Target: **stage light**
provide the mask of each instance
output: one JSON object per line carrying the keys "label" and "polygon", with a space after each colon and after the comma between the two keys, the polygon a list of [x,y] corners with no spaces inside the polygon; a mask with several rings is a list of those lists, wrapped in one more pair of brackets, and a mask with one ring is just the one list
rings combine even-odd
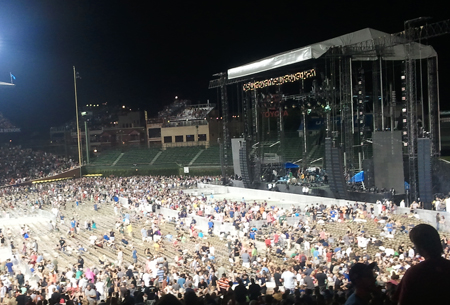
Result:
{"label": "stage light", "polygon": [[123,105],[122,107],[124,110],[125,106],[125,105]]}
{"label": "stage light", "polygon": [[407,109],[406,108],[402,108],[402,112],[406,113]]}

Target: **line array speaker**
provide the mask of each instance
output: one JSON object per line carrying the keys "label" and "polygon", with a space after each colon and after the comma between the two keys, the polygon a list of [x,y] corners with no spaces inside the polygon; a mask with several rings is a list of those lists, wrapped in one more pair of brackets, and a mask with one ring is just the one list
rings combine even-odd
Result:
{"label": "line array speaker", "polygon": [[252,185],[252,176],[248,158],[247,149],[247,142],[243,141],[241,146],[239,150],[239,161],[241,172],[242,180],[245,188],[250,188]]}
{"label": "line array speaker", "polygon": [[425,208],[430,208],[433,199],[432,194],[432,186],[431,163],[431,142],[429,138],[419,138],[417,141],[417,152],[418,160],[417,158],[418,171],[419,194],[421,201],[425,203]]}
{"label": "line array speaker", "polygon": [[325,138],[325,160],[326,170],[328,175],[328,179],[330,188],[334,195],[338,199],[344,199],[348,198],[348,196],[344,174],[343,163],[343,157],[342,152],[339,147],[334,147],[333,143],[331,138]]}

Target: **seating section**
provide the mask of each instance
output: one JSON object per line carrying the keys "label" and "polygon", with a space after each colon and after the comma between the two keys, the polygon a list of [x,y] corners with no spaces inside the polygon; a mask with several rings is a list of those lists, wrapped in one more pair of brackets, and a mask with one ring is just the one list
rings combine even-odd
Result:
{"label": "seating section", "polygon": [[[45,259],[51,259],[59,255],[59,268],[73,266],[77,261],[79,244],[85,246],[89,252],[81,254],[85,261],[85,266],[98,266],[100,261],[116,263],[118,253],[108,247],[102,248],[90,246],[89,237],[93,235],[100,237],[114,227],[115,222],[121,218],[114,215],[112,202],[101,204],[98,212],[94,212],[91,202],[85,201],[78,208],[68,204],[67,209],[62,212],[67,216],[64,224],[58,223],[59,231],[49,232],[47,222],[37,222],[38,218],[32,217],[33,221],[26,222],[31,231],[30,235],[31,239],[36,239],[39,245],[39,252],[43,252]],[[337,239],[351,229],[353,233],[357,233],[361,230],[368,236],[374,236],[379,240],[383,225],[370,220],[366,222],[360,222],[326,223],[317,225],[318,232],[324,228]],[[149,248],[154,253],[152,243],[142,242],[140,231],[142,227],[148,228],[148,224],[132,217],[133,233],[132,239],[125,233],[126,237],[137,250],[139,263],[143,264],[146,259],[143,254],[145,249]],[[272,262],[276,265],[290,265],[292,261],[267,253],[263,244],[265,236],[271,236],[275,231],[279,231],[279,227],[268,227],[258,227],[257,239],[258,243],[258,252],[264,256],[269,254]],[[61,236],[66,237],[69,226],[69,215],[77,215],[82,229],[72,238],[66,238],[67,246],[72,249],[64,253],[56,250],[58,240]],[[217,264],[230,267],[228,256],[229,252],[224,241],[217,236],[208,236],[206,241],[215,247]],[[395,232],[395,238],[382,238],[384,248],[396,249],[403,243],[407,246],[411,245],[407,232]],[[170,242],[164,239],[164,254],[167,258],[170,265],[175,265],[173,258],[178,254],[178,249]],[[19,248],[24,240],[20,233],[19,226],[23,224],[17,224],[10,226],[13,233],[14,244]],[[163,235],[170,234],[174,237],[178,235],[174,225],[167,218],[165,223],[161,225]],[[403,215],[392,215],[393,219],[404,224],[410,223],[416,225],[422,222],[414,218],[408,218]],[[131,247],[122,248],[124,261],[123,265],[126,266],[132,262]],[[97,229],[92,231],[83,230],[85,220],[92,220],[96,222]],[[181,249],[187,249],[192,251],[195,246],[195,242],[189,242],[180,245]],[[371,245],[366,250],[372,256],[381,251],[377,247]],[[242,266],[233,266],[237,271],[241,272]],[[22,217],[24,211],[11,217]],[[120,240],[122,235],[117,232],[116,239]],[[184,230],[185,236],[189,236],[188,230]],[[312,239],[317,242],[317,237]]]}
{"label": "seating section", "polygon": [[195,146],[190,147],[186,147],[168,148],[162,151],[161,155],[158,158],[154,164],[156,165],[165,164],[170,164],[174,165],[175,163],[180,164],[184,166],[189,164],[192,160],[200,151],[203,147]]}
{"label": "seating section", "polygon": [[204,150],[198,158],[194,161],[192,165],[204,166],[209,165],[220,165],[220,150],[218,145],[216,145],[208,148]]}
{"label": "seating section", "polygon": [[91,163],[95,165],[106,166],[108,166],[112,165],[115,160],[120,156],[121,152],[118,150],[107,150],[100,153],[94,158],[91,159]]}
{"label": "seating section", "polygon": [[159,150],[157,149],[150,149],[144,148],[142,149],[133,149],[126,152],[124,154],[118,161],[115,166],[127,166],[136,164],[139,165],[149,165],[155,156],[158,154]]}
{"label": "seating section", "polygon": [[[131,148],[126,151],[114,150],[110,150],[99,153],[97,157],[93,159],[92,164],[102,166],[112,166],[117,159],[115,166],[131,166],[136,165],[138,166],[149,165],[160,152],[160,154],[152,165],[173,165],[178,164],[183,166],[188,165],[192,162],[192,166],[220,166],[220,149],[218,145],[214,145],[207,148],[201,146],[179,147],[169,148],[162,150],[155,148]],[[284,151],[284,162],[294,162],[303,158],[304,145],[303,138],[294,133],[286,136],[283,149],[277,144],[273,145],[277,140],[265,143],[261,149],[261,153],[275,153],[279,155]],[[324,156],[323,135],[320,133],[308,136],[308,152],[310,161]],[[232,156],[230,152],[227,163],[232,164]],[[201,151],[200,155],[195,160],[195,156]],[[118,158],[123,153],[119,160]]]}

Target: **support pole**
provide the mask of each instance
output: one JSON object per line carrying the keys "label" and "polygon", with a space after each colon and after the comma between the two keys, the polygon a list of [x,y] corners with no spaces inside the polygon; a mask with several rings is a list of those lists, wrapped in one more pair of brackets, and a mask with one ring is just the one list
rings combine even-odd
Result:
{"label": "support pole", "polygon": [[375,132],[379,130],[379,107],[378,102],[379,104],[378,93],[378,79],[377,75],[378,69],[378,65],[376,61],[373,61],[372,66],[372,90],[373,110],[373,131]]}
{"label": "support pole", "polygon": [[304,146],[304,150],[302,158],[303,160],[302,159],[303,165],[304,163],[303,169],[306,169],[308,165],[307,162],[309,162],[305,159],[307,159],[307,129],[306,114],[306,110],[305,108],[302,114],[303,116],[303,132]]}
{"label": "support pole", "polygon": [[81,140],[79,124],[78,106],[77,97],[77,91],[76,74],[76,70],[74,65],[73,67],[74,86],[75,96],[76,116],[77,135],[78,153],[79,157],[79,161],[80,171],[81,171],[82,162],[81,145]]}
{"label": "support pole", "polygon": [[392,90],[392,84],[391,82],[389,90],[390,94],[390,125],[391,133],[395,132],[394,131],[395,123],[395,114],[396,96],[395,91]]}
{"label": "support pole", "polygon": [[382,65],[382,59],[380,55],[379,59],[380,73],[380,88],[381,106],[381,121],[382,131],[386,130],[385,129],[384,114],[384,101],[383,92],[383,88]]}
{"label": "support pole", "polygon": [[353,85],[352,64],[352,60],[350,57],[349,61],[349,65],[350,67],[349,71],[350,79],[349,77],[350,91],[350,96],[351,114],[351,121],[352,125],[351,129],[353,135],[355,131],[354,128],[354,115],[353,90]]}
{"label": "support pole", "polygon": [[90,150],[89,132],[88,128],[87,121],[84,122],[85,130],[86,147],[86,163],[87,165],[90,163],[89,148]]}

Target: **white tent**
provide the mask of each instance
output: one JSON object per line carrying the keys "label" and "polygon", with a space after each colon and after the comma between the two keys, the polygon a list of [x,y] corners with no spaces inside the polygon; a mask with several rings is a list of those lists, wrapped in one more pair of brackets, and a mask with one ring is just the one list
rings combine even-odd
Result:
{"label": "white tent", "polygon": [[[406,56],[406,46],[398,36],[367,28],[361,30],[347,34],[301,48],[274,55],[248,64],[233,68],[228,70],[228,79],[233,79],[250,75],[274,69],[312,59],[318,58],[325,54],[330,48],[350,46],[361,43],[366,43],[376,45],[383,43],[387,37],[394,46],[389,48],[389,52],[382,55],[383,60],[403,60]],[[437,56],[433,47],[412,42],[411,44],[410,57],[417,59]],[[374,60],[378,58],[377,54],[373,51],[369,51],[357,56],[352,56],[353,60]]]}
{"label": "white tent", "polygon": [[14,84],[13,83],[1,82],[0,81],[0,86],[14,86]]}

